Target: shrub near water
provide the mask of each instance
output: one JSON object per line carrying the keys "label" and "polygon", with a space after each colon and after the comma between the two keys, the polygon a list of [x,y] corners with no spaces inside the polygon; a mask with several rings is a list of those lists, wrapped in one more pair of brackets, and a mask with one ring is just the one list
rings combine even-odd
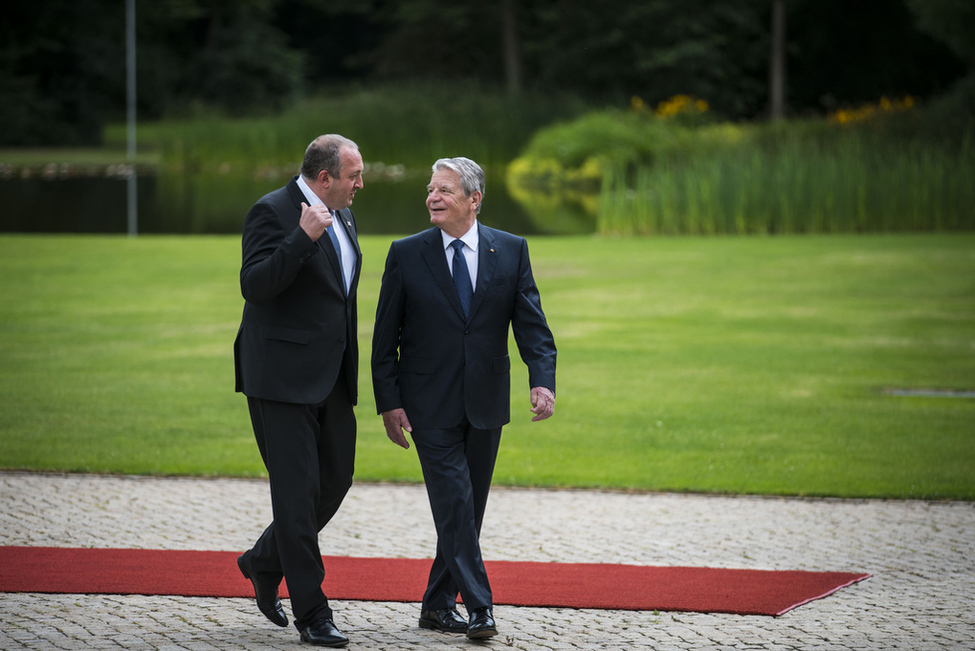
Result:
{"label": "shrub near water", "polygon": [[971,126],[955,138],[933,137],[911,100],[882,101],[877,105],[836,113],[826,120],[802,120],[758,125],[706,124],[706,103],[690,98],[674,98],[651,111],[635,99],[628,114],[620,111],[600,113],[541,131],[509,171],[509,181],[537,202],[567,187],[602,187],[597,200],[590,199],[600,232],[607,234],[874,232],[969,230],[975,228],[975,192],[968,180],[975,178],[975,153]]}

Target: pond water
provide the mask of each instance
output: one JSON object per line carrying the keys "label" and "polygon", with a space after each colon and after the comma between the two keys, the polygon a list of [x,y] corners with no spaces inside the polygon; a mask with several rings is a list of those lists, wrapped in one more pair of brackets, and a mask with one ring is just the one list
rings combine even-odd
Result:
{"label": "pond water", "polygon": [[[126,233],[128,229],[127,212],[127,181],[119,176],[106,175],[77,177],[8,175],[0,180],[0,232],[43,233]],[[139,175],[138,180],[138,232],[146,234],[239,234],[246,213],[259,197],[285,184],[287,178],[263,179],[217,176],[189,178],[185,175]],[[428,177],[413,176],[397,181],[369,180],[357,194],[353,207],[361,234],[410,234],[429,227],[429,218],[424,204]],[[582,233],[595,231],[595,221],[581,211],[564,211],[561,215],[539,214],[539,210],[528,210],[510,195],[503,180],[488,178],[480,220],[485,224],[521,235]]]}

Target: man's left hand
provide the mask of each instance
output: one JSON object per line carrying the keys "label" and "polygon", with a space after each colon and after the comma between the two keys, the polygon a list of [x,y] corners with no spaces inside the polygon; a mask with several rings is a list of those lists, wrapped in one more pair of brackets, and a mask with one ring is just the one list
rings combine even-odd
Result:
{"label": "man's left hand", "polygon": [[410,445],[402,431],[404,431],[412,433],[412,427],[404,409],[398,408],[382,413],[385,428],[389,439],[396,444],[405,449],[409,449]]}
{"label": "man's left hand", "polygon": [[541,421],[552,416],[554,412],[554,394],[550,389],[543,387],[533,387],[531,390],[531,401],[532,407],[531,412],[535,414],[531,422]]}

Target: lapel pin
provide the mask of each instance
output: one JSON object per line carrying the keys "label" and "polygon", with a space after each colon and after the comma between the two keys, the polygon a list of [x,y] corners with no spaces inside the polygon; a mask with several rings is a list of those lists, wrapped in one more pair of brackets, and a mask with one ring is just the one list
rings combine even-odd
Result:
{"label": "lapel pin", "polygon": [[492,248],[491,250],[490,248],[490,252],[493,253],[496,251]]}

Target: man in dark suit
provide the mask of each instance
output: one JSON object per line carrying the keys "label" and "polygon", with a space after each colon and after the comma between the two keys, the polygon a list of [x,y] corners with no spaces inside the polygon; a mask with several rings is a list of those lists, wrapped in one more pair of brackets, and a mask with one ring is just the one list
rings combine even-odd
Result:
{"label": "man in dark suit", "polygon": [[277,594],[282,576],[286,579],[295,620],[302,641],[321,646],[343,647],[349,640],[335,627],[331,610],[321,587],[325,574],[317,536],[337,510],[352,483],[356,432],[353,408],[357,400],[358,359],[356,290],[361,266],[355,219],[349,207],[362,184],[363,161],[355,143],[339,135],[322,135],[308,146],[299,174],[284,187],[262,197],[248,213],[243,229],[240,282],[245,304],[235,347],[236,390],[245,394],[259,450],[269,475],[273,520],[251,549],[238,558],[239,569],[253,583],[259,610],[276,625],[286,626],[288,622]]}
{"label": "man in dark suit", "polygon": [[[403,431],[410,432],[417,450],[438,535],[437,550],[422,603],[419,625],[424,628],[463,634],[474,640],[497,635],[491,589],[480,552],[479,536],[503,426],[510,420],[510,361],[508,353],[508,333],[510,324],[522,359],[528,367],[533,422],[550,417],[554,410],[556,347],[544,315],[530,265],[526,240],[479,224],[477,219],[484,193],[484,173],[475,162],[463,157],[438,160],[434,165],[426,203],[434,228],[392,243],[387,257],[374,328],[372,370],[376,403],[389,439],[404,448],[410,448]],[[466,621],[456,609],[458,592],[470,616]]]}

